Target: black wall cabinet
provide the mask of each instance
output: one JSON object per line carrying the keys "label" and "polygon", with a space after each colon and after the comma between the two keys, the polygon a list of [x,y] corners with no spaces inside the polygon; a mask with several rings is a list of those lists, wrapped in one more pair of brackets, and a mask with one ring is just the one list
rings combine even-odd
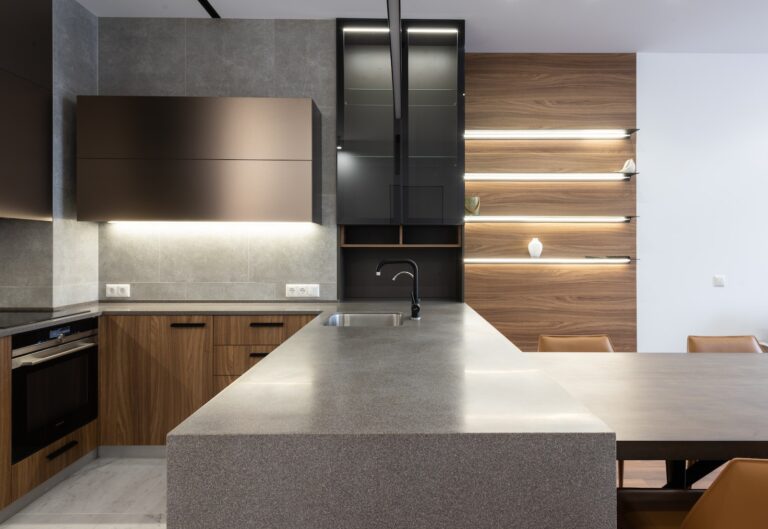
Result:
{"label": "black wall cabinet", "polygon": [[51,166],[52,146],[52,0],[9,0],[0,2],[0,117],[0,185],[3,191],[0,195],[0,217],[36,220],[51,220],[52,210]]}
{"label": "black wall cabinet", "polygon": [[407,20],[403,22],[403,73],[402,78],[403,116],[400,124],[394,120],[392,77],[388,34],[385,20],[340,19],[337,24],[338,103],[337,176],[338,223],[345,225],[417,225],[458,225],[463,223],[464,125],[464,21],[443,21]]}

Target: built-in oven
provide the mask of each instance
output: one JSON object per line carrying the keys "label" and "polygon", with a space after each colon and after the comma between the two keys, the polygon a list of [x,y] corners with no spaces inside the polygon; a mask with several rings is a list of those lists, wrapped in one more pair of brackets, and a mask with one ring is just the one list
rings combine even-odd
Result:
{"label": "built-in oven", "polygon": [[[12,339],[12,459],[15,463],[90,422],[98,417],[98,318],[89,318],[14,335]],[[61,448],[73,449],[75,444]]]}

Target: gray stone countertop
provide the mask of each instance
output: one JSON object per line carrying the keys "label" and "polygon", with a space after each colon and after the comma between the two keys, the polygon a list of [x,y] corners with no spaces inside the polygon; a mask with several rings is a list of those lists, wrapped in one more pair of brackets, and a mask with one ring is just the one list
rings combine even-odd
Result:
{"label": "gray stone countertop", "polygon": [[[427,302],[423,306],[421,321],[406,320],[401,327],[377,328],[373,327],[339,328],[323,325],[332,311],[409,312],[408,302],[318,304],[320,315],[171,432],[168,441],[186,436],[210,436],[296,434],[454,434],[477,433],[611,433],[607,426],[545,374],[500,333],[465,303]],[[313,305],[303,305],[305,312]]]}
{"label": "gray stone countertop", "polygon": [[70,306],[55,310],[54,318],[27,324],[0,329],[0,337],[7,336],[41,328],[60,323],[64,323],[105,314],[145,315],[158,314],[180,315],[193,314],[256,314],[260,313],[279,314],[296,314],[319,313],[326,310],[331,310],[336,306],[336,302],[103,302],[97,303],[90,303]]}

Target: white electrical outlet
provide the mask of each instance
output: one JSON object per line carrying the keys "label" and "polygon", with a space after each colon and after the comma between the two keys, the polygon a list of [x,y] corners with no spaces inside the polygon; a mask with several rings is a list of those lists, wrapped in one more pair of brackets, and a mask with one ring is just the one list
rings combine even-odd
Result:
{"label": "white electrical outlet", "polygon": [[106,284],[106,298],[128,298],[132,295],[130,294],[131,288],[130,284]]}
{"label": "white electrical outlet", "polygon": [[320,284],[286,284],[285,296],[291,298],[315,298],[320,297]]}
{"label": "white electrical outlet", "polygon": [[726,285],[726,277],[723,275],[714,275],[713,278],[713,286],[716,287],[725,287]]}

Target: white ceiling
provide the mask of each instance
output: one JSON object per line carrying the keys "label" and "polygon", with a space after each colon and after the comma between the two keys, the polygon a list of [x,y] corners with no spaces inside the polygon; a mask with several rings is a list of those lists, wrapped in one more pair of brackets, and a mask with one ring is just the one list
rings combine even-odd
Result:
{"label": "white ceiling", "polygon": [[[467,21],[467,51],[552,52],[689,52],[768,53],[768,0],[401,0],[404,18],[461,18]],[[386,0],[209,0],[223,18],[297,18],[386,17]],[[97,16],[140,17],[207,17],[197,0],[77,0]]]}

